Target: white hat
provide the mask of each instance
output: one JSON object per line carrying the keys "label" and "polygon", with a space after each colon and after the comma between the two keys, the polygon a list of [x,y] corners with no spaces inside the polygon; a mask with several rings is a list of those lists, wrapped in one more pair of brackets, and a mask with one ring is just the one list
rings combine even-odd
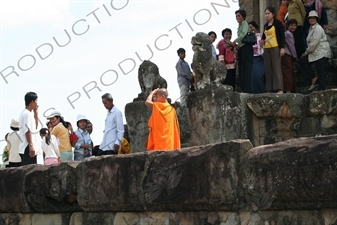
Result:
{"label": "white hat", "polygon": [[45,118],[49,119],[52,118],[56,116],[61,116],[61,113],[59,111],[55,110],[53,111],[52,111],[50,115]]}
{"label": "white hat", "polygon": [[318,13],[314,10],[310,11],[307,18],[313,17],[317,17],[319,19]]}
{"label": "white hat", "polygon": [[11,127],[15,128],[19,128],[19,120],[17,118],[13,118],[11,121],[10,126]]}
{"label": "white hat", "polygon": [[85,115],[81,114],[80,113],[77,117],[77,121],[76,119],[77,122],[81,120],[85,120],[88,121],[88,120]]}

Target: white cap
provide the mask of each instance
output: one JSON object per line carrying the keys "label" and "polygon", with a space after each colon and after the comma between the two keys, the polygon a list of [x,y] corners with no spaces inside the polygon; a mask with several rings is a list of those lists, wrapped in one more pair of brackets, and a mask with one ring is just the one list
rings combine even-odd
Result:
{"label": "white cap", "polygon": [[77,117],[77,121],[76,119],[77,122],[81,120],[85,120],[88,121],[85,115],[81,114],[80,113]]}
{"label": "white cap", "polygon": [[11,121],[10,126],[11,127],[15,128],[19,128],[19,120],[17,118],[13,118]]}
{"label": "white cap", "polygon": [[53,110],[49,116],[47,116],[47,120],[48,119],[52,118],[56,116],[61,116],[61,113],[59,111],[55,110],[54,111]]}

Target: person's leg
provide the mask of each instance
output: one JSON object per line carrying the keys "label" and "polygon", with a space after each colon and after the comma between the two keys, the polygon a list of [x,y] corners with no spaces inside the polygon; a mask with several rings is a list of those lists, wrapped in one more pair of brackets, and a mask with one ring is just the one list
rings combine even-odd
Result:
{"label": "person's leg", "polygon": [[29,156],[29,147],[27,144],[27,148],[26,146],[25,151],[23,155],[22,165],[37,164],[36,156],[32,157]]}
{"label": "person's leg", "polygon": [[235,69],[228,69],[227,71],[226,78],[224,83],[225,85],[229,85],[233,87],[233,91],[235,91],[235,76],[236,72]]}
{"label": "person's leg", "polygon": [[318,81],[318,90],[326,90],[327,81],[328,71],[328,58],[322,57],[324,58],[318,59],[320,60],[315,61],[316,71],[317,69]]}
{"label": "person's leg", "polygon": [[266,84],[266,88],[268,92],[272,92],[273,91],[272,78],[272,67],[271,60],[272,62],[271,53],[271,49],[267,48],[264,51],[264,60],[265,70]]}
{"label": "person's leg", "polygon": [[293,75],[293,71],[292,56],[285,54],[281,59],[281,65],[283,77],[283,90],[288,93],[292,91],[293,91],[293,81],[294,83]]}
{"label": "person's leg", "polygon": [[69,152],[61,152],[60,155],[61,162],[65,162],[72,161],[72,152],[70,151],[71,152],[67,151]]}
{"label": "person's leg", "polygon": [[279,94],[283,93],[283,79],[281,66],[281,62],[280,49],[277,47],[273,48],[272,49],[272,72],[273,80],[272,84],[273,86],[273,90],[277,92]]}
{"label": "person's leg", "polygon": [[253,48],[251,45],[245,44],[245,45],[241,47],[239,51],[241,50],[241,59],[242,61],[241,66],[239,65],[241,91],[245,93],[251,93],[251,80],[253,61]]}
{"label": "person's leg", "polygon": [[180,102],[181,106],[186,106],[186,98],[189,91],[189,88],[187,86],[183,85],[180,87]]}
{"label": "person's leg", "polygon": [[312,80],[310,79],[314,78],[314,76],[311,69],[311,66],[308,60],[308,56],[304,56],[299,58],[299,64],[300,70],[302,75],[305,80]]}

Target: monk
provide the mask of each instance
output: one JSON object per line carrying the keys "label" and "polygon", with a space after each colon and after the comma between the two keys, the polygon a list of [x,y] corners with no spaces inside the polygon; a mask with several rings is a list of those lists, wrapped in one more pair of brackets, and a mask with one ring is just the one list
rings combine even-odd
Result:
{"label": "monk", "polygon": [[180,134],[179,125],[175,109],[167,102],[168,91],[164,88],[158,89],[152,91],[147,98],[145,103],[148,107],[152,108],[152,114],[148,122],[149,130],[149,134],[147,144],[147,150],[175,150],[180,149]]}

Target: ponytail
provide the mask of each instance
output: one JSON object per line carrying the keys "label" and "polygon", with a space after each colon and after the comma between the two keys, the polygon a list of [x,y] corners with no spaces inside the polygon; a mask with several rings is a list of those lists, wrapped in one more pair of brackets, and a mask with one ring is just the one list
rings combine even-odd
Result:
{"label": "ponytail", "polygon": [[51,140],[51,136],[49,130],[46,128],[42,128],[40,131],[40,135],[44,135],[46,144],[49,145]]}

